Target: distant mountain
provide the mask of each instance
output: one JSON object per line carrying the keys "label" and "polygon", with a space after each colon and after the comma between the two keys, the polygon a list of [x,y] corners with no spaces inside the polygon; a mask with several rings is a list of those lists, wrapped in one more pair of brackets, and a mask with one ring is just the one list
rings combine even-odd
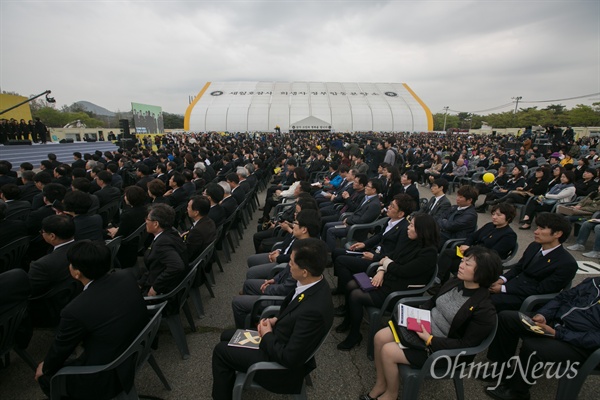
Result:
{"label": "distant mountain", "polygon": [[100,116],[106,116],[113,117],[117,114],[104,108],[87,101],[77,101],[79,102],[74,103],[79,105],[86,110],[92,112],[97,115]]}

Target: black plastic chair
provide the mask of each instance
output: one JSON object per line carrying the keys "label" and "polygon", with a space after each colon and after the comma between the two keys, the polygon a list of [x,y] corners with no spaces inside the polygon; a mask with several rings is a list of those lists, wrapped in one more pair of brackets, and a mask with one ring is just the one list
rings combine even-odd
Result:
{"label": "black plastic chair", "polygon": [[214,241],[209,245],[204,250],[190,265],[193,269],[195,267],[197,271],[194,281],[190,289],[189,295],[194,305],[199,318],[204,318],[204,308],[203,306],[199,288],[204,284],[207,288],[210,294],[211,298],[216,298],[212,289],[212,285],[214,285],[214,275],[212,272],[212,267],[208,275],[206,270],[210,264],[213,256],[215,243]]}
{"label": "black plastic chair", "polygon": [[121,241],[120,250],[117,254],[117,257],[122,268],[132,267],[135,263],[139,254],[142,254],[145,249],[145,242],[149,235],[146,229],[146,223],[144,222],[133,232]]}
{"label": "black plastic chair", "polygon": [[577,371],[577,375],[572,378],[567,377],[566,373],[559,381],[555,399],[558,400],[573,399],[577,399],[582,386],[589,375],[600,375],[600,369],[598,368],[600,364],[600,348],[593,352]]}
{"label": "black plastic chair", "polygon": [[116,237],[111,240],[106,241],[106,246],[108,247],[111,252],[111,266],[114,267],[114,262],[115,260],[120,247],[123,239],[121,236],[117,236],[119,237]]}
{"label": "black plastic chair", "polygon": [[[357,224],[350,226],[347,234],[344,240],[345,244],[344,245],[347,250],[354,244],[358,241],[353,239],[358,235],[358,232],[361,232],[361,238],[362,236],[366,237],[371,231],[375,234],[384,229],[389,220],[388,216],[376,220],[370,223],[362,224]],[[364,231],[368,232],[365,236]]]}
{"label": "black plastic chair", "polygon": [[25,209],[23,209],[19,211],[9,214],[4,218],[7,220],[16,220],[25,222],[30,214],[32,210],[29,208]]}
{"label": "black plastic chair", "polygon": [[[490,334],[482,343],[477,346],[466,348],[461,348],[436,351],[428,357],[424,365],[420,369],[407,365],[399,364],[399,371],[402,382],[402,394],[400,397],[405,400],[417,400],[419,397],[419,392],[421,385],[426,378],[433,378],[432,371],[435,375],[435,379],[452,379],[454,383],[457,399],[464,400],[464,389],[461,374],[457,373],[453,368],[435,368],[434,362],[438,359],[442,358],[447,359],[452,359],[458,356],[463,357],[473,356],[486,350],[494,339],[498,324],[497,317],[493,329]],[[429,299],[427,298],[404,298],[399,302],[413,306],[417,306]]]}
{"label": "black plastic chair", "polygon": [[[109,364],[98,366],[71,366],[62,368],[51,378],[50,399],[60,399],[64,396],[68,396],[67,389],[67,377],[77,375],[89,375],[109,371],[117,368],[127,360],[134,357],[135,376],[145,362],[149,361],[151,365],[163,383],[164,384],[166,380],[163,375],[151,354],[151,347],[159,328],[163,310],[166,306],[166,302],[156,306],[155,314],[147,325],[131,344],[119,357]],[[134,378],[124,390],[115,397],[118,399],[138,399],[138,395],[135,386]]]}
{"label": "black plastic chair", "polygon": [[38,296],[29,298],[29,313],[32,321],[36,323],[34,327],[57,327],[60,321],[60,314],[63,308],[82,292],[83,286],[79,281],[69,277],[67,280],[56,285],[46,292]]}
{"label": "black plastic chair", "polygon": [[168,305],[163,311],[163,316],[167,323],[181,355],[184,360],[189,358],[190,354],[180,316],[181,309],[183,310],[192,331],[196,332],[196,327],[187,301],[191,287],[194,281],[198,269],[194,266],[178,286],[169,293],[155,296],[149,296],[144,298],[147,304],[150,305],[167,301]]}
{"label": "black plastic chair", "polygon": [[274,310],[268,307],[279,307],[279,305],[283,303],[285,296],[279,296],[261,295],[254,303],[251,312],[246,317],[244,324],[245,329],[256,329],[256,326],[259,320],[264,317],[264,313],[266,309]]}
{"label": "black plastic chair", "polygon": [[[392,305],[396,304],[398,300],[406,297],[413,296],[423,295],[428,289],[432,287],[437,277],[438,268],[436,264],[432,276],[427,284],[419,288],[410,289],[402,291],[396,291],[389,294],[384,301],[381,307],[366,307],[366,311],[369,319],[369,333],[367,347],[367,356],[370,360],[374,360],[374,339],[375,335],[382,325],[382,320],[385,314],[392,311]],[[368,276],[373,276],[379,263],[375,262],[370,265],[367,271]]]}
{"label": "black plastic chair", "polygon": [[106,228],[111,221],[112,221],[119,210],[120,199],[109,203],[99,208],[97,213],[102,217],[103,223],[103,228]]}
{"label": "black plastic chair", "polygon": [[25,255],[29,246],[30,241],[30,237],[22,237],[6,245],[0,249],[0,273],[4,272],[10,269],[20,267],[22,263],[23,258]]}
{"label": "black plastic chair", "polygon": [[[276,362],[259,362],[252,365],[245,373],[241,372],[237,372],[233,390],[233,400],[241,400],[243,391],[247,389],[264,390],[264,388],[253,381],[256,372],[261,371],[285,370],[287,368]],[[304,380],[300,393],[290,393],[295,400],[307,400],[306,390],[306,386],[312,386],[312,381],[309,374],[307,374]],[[313,353],[307,357],[307,362],[312,359],[321,347],[329,335],[330,330],[323,338]]]}
{"label": "black plastic chair", "polygon": [[4,367],[8,367],[10,364],[10,351],[14,350],[35,372],[37,365],[31,356],[26,351],[15,346],[15,337],[18,329],[27,310],[27,301],[24,300],[9,311],[1,315],[0,316],[0,359],[4,357]]}

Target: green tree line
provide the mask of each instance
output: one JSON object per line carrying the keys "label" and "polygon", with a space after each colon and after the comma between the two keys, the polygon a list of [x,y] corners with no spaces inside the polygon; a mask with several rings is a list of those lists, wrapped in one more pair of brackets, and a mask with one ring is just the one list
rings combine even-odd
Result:
{"label": "green tree line", "polygon": [[[552,104],[542,109],[536,107],[520,108],[516,114],[512,111],[482,115],[474,114],[463,112],[456,114],[446,114],[446,129],[454,128],[463,129],[477,129],[481,128],[483,123],[494,128],[503,128],[533,126],[537,125],[546,126],[550,125],[561,126],[577,126],[581,127],[600,126],[600,101],[591,106],[580,104],[571,109],[566,109],[565,105],[557,104]],[[443,130],[445,113],[437,113],[433,115],[434,121],[434,130],[439,131]]]}

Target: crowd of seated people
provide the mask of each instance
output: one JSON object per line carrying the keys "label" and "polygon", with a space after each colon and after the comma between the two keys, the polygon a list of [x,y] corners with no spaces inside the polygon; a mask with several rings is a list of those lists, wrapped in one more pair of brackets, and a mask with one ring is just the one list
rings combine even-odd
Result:
{"label": "crowd of seated people", "polygon": [[[328,135],[169,135],[157,150],[151,149],[84,154],[74,153],[72,162],[63,163],[50,153],[35,173],[33,163],[24,163],[19,174],[13,173],[11,163],[0,161],[0,236],[11,228],[10,240],[29,235],[31,247],[21,268],[29,272],[32,297],[42,295],[66,280],[86,285],[90,280],[85,267],[68,265],[68,249],[79,244],[127,237],[143,225],[148,237],[143,247],[134,241],[121,246],[113,265],[136,279],[141,297],[168,293],[182,281],[191,263],[217,237],[218,230],[263,180],[273,174],[266,195],[258,232],[253,236],[256,255],[248,255],[248,270],[241,294],[232,299],[233,319],[237,328],[254,328],[257,316],[249,315],[258,296],[274,294],[285,296],[278,318],[257,321],[262,338],[260,356],[249,361],[275,360],[294,371],[313,362],[302,358],[313,351],[332,325],[334,314],[345,317],[335,331],[350,333],[337,349],[349,350],[360,344],[363,307],[381,306],[390,292],[430,283],[437,267],[439,280],[433,299],[424,306],[437,315],[432,334],[418,332],[426,350],[390,348],[389,327],[375,337],[376,384],[367,396],[397,396],[398,382],[388,378],[390,367],[399,363],[420,366],[432,351],[480,343],[493,327],[490,322],[497,311],[517,310],[529,295],[556,293],[569,286],[578,268],[574,259],[562,246],[578,218],[588,218],[597,210],[598,174],[592,165],[596,151],[584,152],[596,142],[579,141],[578,154],[570,154],[573,143],[566,143],[544,153],[535,148],[519,149],[514,139],[506,137],[485,138],[427,133],[397,135],[393,137]],[[511,270],[502,273],[497,264],[514,250],[517,236],[509,224],[517,216],[513,204],[524,206],[521,230],[536,224],[535,238]],[[213,356],[213,372],[225,375],[215,378],[214,396],[230,390],[229,372],[243,368],[231,363],[235,353],[218,345]],[[477,167],[496,171],[494,182],[459,186],[454,206],[445,195],[450,183],[473,174]],[[345,304],[334,311],[322,270],[331,263],[339,280],[333,294],[344,294]],[[373,291],[364,292],[351,275],[366,271],[370,264],[377,263],[372,279]],[[492,222],[478,229],[476,203],[482,193],[485,198],[480,211],[491,205]],[[289,331],[292,318],[318,318],[320,327],[304,327],[306,332]],[[49,256],[64,258],[50,263],[57,278],[39,290],[37,282],[51,270],[47,266]],[[297,341],[309,337],[303,352],[293,352],[293,361],[281,355]],[[117,201],[119,210],[104,224],[97,211]],[[56,326],[62,310],[82,295],[76,295],[55,305],[52,323]],[[576,244],[583,247],[596,222],[584,223]],[[422,207],[418,184],[430,185],[433,197]],[[308,294],[314,292],[326,306],[315,312]],[[437,256],[447,239],[459,239],[463,242]],[[22,209],[30,213],[19,224],[6,223]],[[306,316],[288,313],[306,298]],[[371,224],[382,218],[389,218],[375,235],[370,235]],[[353,244],[343,247],[352,226],[368,228],[354,230]],[[480,314],[467,316],[464,307],[481,306]],[[57,370],[40,368],[39,377],[50,375]],[[568,203],[578,196],[585,196],[580,205]],[[149,248],[141,258],[141,247]]]}

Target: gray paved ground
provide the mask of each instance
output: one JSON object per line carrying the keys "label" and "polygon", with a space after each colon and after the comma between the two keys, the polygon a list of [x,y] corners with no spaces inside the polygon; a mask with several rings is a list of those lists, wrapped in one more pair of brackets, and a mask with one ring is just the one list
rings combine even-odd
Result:
{"label": "gray paved ground", "polygon": [[[244,240],[234,254],[232,262],[224,265],[225,272],[216,272],[217,284],[215,288],[216,298],[211,299],[205,289],[201,288],[206,314],[203,319],[196,319],[198,332],[193,333],[188,330],[187,338],[192,356],[187,360],[182,360],[167,329],[163,327],[160,333],[160,348],[155,353],[155,357],[173,387],[173,391],[166,391],[151,369],[146,366],[135,381],[139,393],[163,399],[209,399],[212,379],[211,364],[212,349],[217,342],[221,331],[233,325],[230,303],[232,297],[240,290],[246,271],[245,258],[253,252],[251,237],[254,231],[252,228],[245,232]],[[318,367],[312,374],[314,387],[308,389],[308,397],[312,399],[355,399],[361,394],[367,392],[374,381],[374,365],[366,358],[366,343],[350,352],[339,352],[335,346],[343,339],[343,335],[332,332],[317,356]],[[9,368],[0,370],[0,400],[40,399],[44,397],[33,378],[33,373],[18,356],[12,353],[12,363]],[[449,381],[425,381],[421,391],[421,399],[455,399],[453,386]],[[52,331],[40,331],[35,333],[29,351],[36,360],[42,360],[52,340]],[[554,399],[556,387],[555,381],[541,380],[531,391],[533,399]],[[466,399],[484,399],[488,397],[483,394],[484,383],[471,379],[464,379]],[[579,399],[597,399],[600,386],[600,377],[592,377],[587,380]],[[518,224],[513,221],[513,228],[518,232],[520,251],[517,260],[533,238],[533,231],[517,231]],[[287,397],[248,391],[244,399],[282,399]],[[479,227],[490,220],[489,215],[480,214]],[[422,198],[431,196],[428,189],[420,188]],[[326,276],[329,281],[333,281],[332,269],[327,269]],[[575,284],[592,275],[578,275]],[[573,255],[579,260],[587,260],[578,252]],[[367,331],[367,325],[363,323],[363,337]],[[337,305],[342,298],[338,297],[334,300]],[[260,197],[262,203],[264,199],[263,193]],[[342,322],[336,318],[335,324]],[[252,225],[256,224],[256,215]],[[567,243],[573,243],[572,237]]]}

